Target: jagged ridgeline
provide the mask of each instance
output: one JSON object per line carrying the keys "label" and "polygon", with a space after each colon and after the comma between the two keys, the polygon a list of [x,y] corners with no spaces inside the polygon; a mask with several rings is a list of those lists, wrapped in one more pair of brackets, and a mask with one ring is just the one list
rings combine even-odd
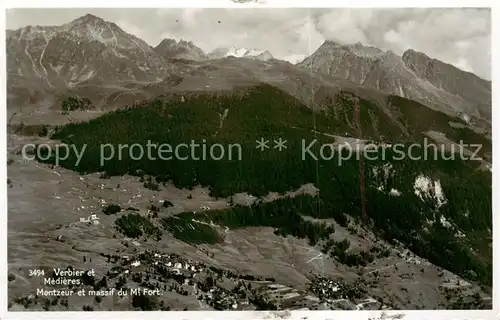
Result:
{"label": "jagged ridgeline", "polygon": [[[87,122],[67,125],[59,129],[53,138],[79,147],[87,145],[84,155],[77,167],[76,155],[60,161],[60,165],[82,173],[106,171],[107,175],[121,175],[125,174],[154,176],[158,183],[169,181],[182,188],[190,188],[196,185],[208,186],[215,197],[228,197],[241,191],[260,196],[273,192],[285,193],[311,182],[320,190],[317,197],[301,197],[248,207],[237,207],[209,213],[212,220],[232,228],[261,225],[274,226],[279,234],[307,235],[313,244],[324,237],[324,229],[303,223],[302,217],[333,218],[345,224],[345,214],[359,218],[361,214],[360,163],[355,153],[347,160],[348,149],[339,154],[337,147],[332,158],[330,149],[321,145],[341,142],[337,136],[357,136],[356,109],[353,95],[344,91],[317,103],[318,111],[314,112],[291,96],[271,86],[264,85],[231,94],[199,94],[183,97],[159,98],[146,105],[116,111]],[[388,240],[397,239],[431,262],[471,279],[491,284],[491,249],[488,245],[492,222],[491,191],[491,173],[480,169],[476,161],[434,159],[416,160],[401,156],[405,147],[399,152],[386,148],[377,150],[364,159],[364,172],[366,187],[367,214],[374,229]],[[468,129],[450,126],[449,122],[461,122],[403,98],[390,97],[386,109],[371,101],[360,99],[360,121],[364,139],[388,142],[423,143],[424,133],[430,130],[442,132],[452,139],[463,139],[467,143],[481,143],[491,150],[490,142]],[[100,165],[101,144],[112,144],[117,152],[118,144],[140,144],[145,148],[148,141],[159,144],[167,143],[172,146],[194,142],[206,145],[207,150],[215,143],[225,146],[225,156],[219,160],[175,159],[168,160],[152,159],[145,155],[139,160],[130,157],[128,150]],[[421,175],[440,182],[446,201],[429,196],[423,198],[415,192],[415,182]],[[174,233],[171,225],[186,223],[189,218],[186,213],[164,222],[164,227]],[[263,151],[256,149],[256,140],[270,140],[270,148]],[[279,138],[286,141],[286,148],[280,152],[272,147]],[[219,236],[209,236],[206,242],[220,242]],[[413,149],[412,156],[423,155],[423,149]],[[390,167],[390,174],[381,174],[381,168]],[[456,230],[461,230],[467,237],[456,237]],[[443,225],[443,218],[450,222],[452,227]],[[241,158],[237,147],[228,147],[237,144],[241,147]],[[391,193],[392,189],[398,190],[398,196]],[[198,237],[195,243],[206,241]],[[310,152],[303,151],[311,144]]]}

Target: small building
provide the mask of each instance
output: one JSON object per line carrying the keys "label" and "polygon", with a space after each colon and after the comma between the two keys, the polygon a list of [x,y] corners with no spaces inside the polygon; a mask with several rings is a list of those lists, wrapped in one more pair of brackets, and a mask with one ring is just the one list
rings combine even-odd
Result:
{"label": "small building", "polygon": [[92,214],[86,218],[80,218],[80,222],[85,223],[93,224],[95,225],[99,224],[99,219],[96,214]]}

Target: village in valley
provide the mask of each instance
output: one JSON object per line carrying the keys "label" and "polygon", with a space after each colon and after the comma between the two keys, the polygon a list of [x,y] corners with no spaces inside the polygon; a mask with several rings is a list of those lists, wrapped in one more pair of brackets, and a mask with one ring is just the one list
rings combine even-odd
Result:
{"label": "village in valley", "polygon": [[[101,172],[83,176],[56,166],[49,166],[32,161],[18,159],[12,161],[10,196],[13,203],[22,204],[22,186],[28,183],[41,195],[40,203],[55,209],[64,206],[73,214],[66,216],[55,216],[45,222],[45,235],[29,246],[50,246],[65,254],[46,256],[45,264],[40,267],[50,270],[55,267],[81,269],[94,268],[97,276],[82,278],[80,287],[90,293],[85,297],[51,297],[37,296],[35,292],[41,285],[29,279],[31,290],[24,283],[8,303],[12,310],[109,310],[109,305],[126,310],[374,310],[397,308],[402,302],[393,299],[385,291],[375,290],[380,286],[402,286],[397,290],[409,290],[422,279],[422,274],[440,276],[431,284],[445,296],[454,297],[460,292],[466,292],[475,304],[487,301],[477,295],[475,286],[445,270],[441,270],[406,249],[379,243],[385,254],[364,267],[349,268],[307,244],[290,244],[273,234],[272,228],[257,228],[252,231],[230,230],[205,218],[213,210],[219,210],[238,205],[246,206],[256,202],[270,200],[240,193],[229,199],[216,199],[209,196],[206,189],[181,190],[165,184],[160,191],[148,185],[149,181],[128,176],[118,177],[105,177]],[[189,231],[196,225],[205,225],[216,230],[225,240],[217,247],[182,243],[167,233],[158,234],[155,226],[163,218],[189,211],[194,217],[182,227]],[[353,246],[362,249],[373,236],[360,228],[336,226],[337,241],[347,237]],[[286,274],[280,275],[269,269],[247,269],[248,261],[255,263],[283,264],[289,270],[299,270],[305,279],[300,282],[286,280]],[[271,250],[265,257],[245,256],[249,246],[265,240]],[[22,284],[28,270],[13,267],[9,272],[9,286]],[[150,234],[134,234],[137,224],[148,227]],[[337,269],[352,275],[346,278],[336,275]],[[422,295],[415,304],[416,308],[426,297]],[[37,206],[33,211],[35,222],[39,211]],[[288,258],[281,258],[274,253],[288,254]],[[312,189],[304,187],[293,194]],[[21,236],[11,241],[26,241]],[[125,291],[128,295],[116,295]],[[136,220],[125,220],[131,216]],[[284,268],[276,265],[277,270]]]}

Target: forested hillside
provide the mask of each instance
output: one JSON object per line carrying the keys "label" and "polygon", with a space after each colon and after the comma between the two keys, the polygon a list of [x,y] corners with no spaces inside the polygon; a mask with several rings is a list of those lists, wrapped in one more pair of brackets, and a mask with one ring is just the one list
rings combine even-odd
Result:
{"label": "forested hillside", "polygon": [[[233,228],[252,226],[272,226],[278,234],[308,237],[312,244],[326,240],[330,228],[304,221],[303,216],[334,218],[341,224],[347,224],[345,214],[361,220],[360,162],[355,155],[347,159],[347,150],[343,151],[344,160],[340,161],[338,152],[330,159],[320,158],[320,144],[336,142],[334,136],[356,136],[359,130],[356,120],[355,96],[347,92],[340,93],[327,102],[330,106],[322,112],[315,113],[290,96],[270,86],[264,85],[233,96],[200,95],[186,99],[155,100],[150,105],[119,110],[90,121],[63,126],[52,138],[78,146],[87,145],[83,158],[77,167],[75,155],[59,164],[82,173],[104,172],[108,175],[124,175],[152,176],[157,183],[172,181],[178,188],[190,188],[196,185],[208,186],[215,197],[228,197],[239,192],[247,192],[256,196],[263,196],[273,191],[283,193],[296,189],[307,183],[312,183],[320,190],[317,196],[305,196],[251,206],[236,206],[223,211],[209,212],[206,219]],[[364,160],[365,194],[369,226],[389,241],[397,240],[408,246],[411,250],[434,263],[468,278],[487,284],[492,282],[491,249],[485,240],[492,235],[491,173],[479,169],[477,162],[461,160],[458,156],[454,160],[432,159],[416,161],[402,156],[410,143],[421,143],[427,130],[444,132],[450,139],[460,138],[470,143],[489,143],[486,139],[468,129],[454,129],[448,122],[461,122],[405,99],[391,97],[391,114],[373,102],[360,99],[360,121],[363,138],[371,141],[406,142],[399,153],[389,148],[379,149]],[[200,160],[191,159],[153,160],[145,156],[139,160],[133,160],[126,151],[121,159],[115,158],[100,164],[100,144],[139,144],[145,147],[148,140],[159,144],[167,143],[173,146],[193,140],[201,144],[241,145],[242,159]],[[176,235],[187,242],[217,242],[221,239],[218,235],[203,236],[214,231],[204,225],[202,230]],[[423,195],[416,191],[416,182],[420,176],[439,184],[446,199],[437,198],[436,185]],[[192,219],[189,212],[164,220],[164,227],[176,236],[175,225]],[[319,159],[303,154],[303,140],[307,146],[314,138],[318,141],[311,150]],[[270,148],[263,151],[256,149],[256,140],[270,140]],[[278,151],[272,142],[280,138],[287,141],[285,150]],[[413,150],[414,156],[425,151]],[[464,233],[466,237],[457,237],[458,232]]]}

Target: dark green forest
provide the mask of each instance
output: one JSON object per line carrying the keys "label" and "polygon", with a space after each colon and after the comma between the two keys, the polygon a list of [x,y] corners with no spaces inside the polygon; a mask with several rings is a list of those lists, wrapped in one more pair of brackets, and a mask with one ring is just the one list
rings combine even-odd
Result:
{"label": "dark green forest", "polygon": [[[197,185],[207,186],[214,197],[228,197],[239,192],[248,192],[258,197],[273,192],[284,193],[311,182],[320,190],[317,196],[287,198],[270,203],[260,203],[250,207],[235,206],[226,210],[207,213],[209,221],[232,228],[252,226],[274,226],[276,234],[307,237],[312,245],[327,239],[332,230],[328,226],[304,221],[303,216],[318,218],[333,218],[341,225],[347,225],[346,215],[361,220],[360,161],[354,156],[347,159],[348,151],[336,152],[331,160],[319,157],[321,145],[336,142],[330,135],[356,136],[358,132],[355,110],[355,97],[346,91],[318,103],[323,108],[316,113],[291,96],[271,86],[263,85],[240,94],[221,96],[201,94],[185,100],[158,98],[147,105],[127,107],[84,123],[73,123],[60,128],[52,138],[77,146],[88,145],[83,158],[77,167],[75,156],[60,161],[60,165],[82,173],[103,172],[110,176],[128,174],[154,177],[160,188],[162,182],[171,181],[179,188],[191,188]],[[476,161],[433,159],[424,160],[400,159],[402,153],[387,148],[378,150],[363,161],[367,215],[375,232],[389,241],[397,240],[407,245],[411,250],[434,263],[470,279],[492,284],[491,251],[487,241],[492,228],[491,173],[480,169]],[[390,116],[374,102],[360,99],[360,124],[364,139],[389,143],[404,142],[403,152],[413,143],[423,144],[424,132],[431,130],[443,132],[451,139],[461,139],[469,143],[481,143],[491,150],[491,142],[469,129],[454,129],[448,122],[462,122],[403,98],[390,97],[388,103],[394,116]],[[224,145],[239,144],[242,150],[242,159],[202,160],[167,160],[142,158],[135,161],[126,151],[122,156],[100,163],[100,144],[147,144],[148,140],[159,144],[167,143],[173,146],[193,140],[208,146],[217,143]],[[163,226],[179,238],[192,243],[217,243],[222,238],[208,226],[191,222],[190,212],[163,221]],[[415,179],[420,174],[441,182],[447,202],[439,207],[433,198],[421,200],[413,191]],[[302,140],[307,145],[316,138],[317,142],[311,150],[319,159],[302,156]],[[457,238],[454,230],[440,225],[442,215],[468,237]],[[287,141],[287,148],[280,152],[273,148],[273,141],[280,138]],[[389,163],[393,166],[388,177],[373,172]],[[270,148],[263,151],[256,149],[256,140],[270,140]],[[402,193],[398,196],[388,194],[393,187]],[[424,153],[423,149],[413,150],[413,156]],[[340,162],[340,155],[346,159]]]}

